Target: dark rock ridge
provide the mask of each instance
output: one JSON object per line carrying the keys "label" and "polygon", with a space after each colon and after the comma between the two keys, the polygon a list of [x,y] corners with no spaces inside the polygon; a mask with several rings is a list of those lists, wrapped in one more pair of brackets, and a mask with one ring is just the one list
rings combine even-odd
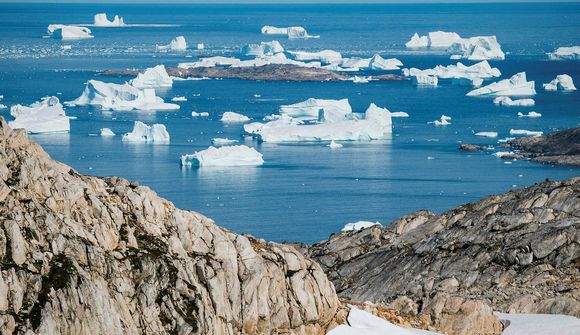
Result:
{"label": "dark rock ridge", "polygon": [[292,247],[260,241],[230,232],[198,213],[180,210],[147,188],[119,178],[100,178],[81,175],[71,168],[53,160],[35,143],[29,140],[23,130],[11,130],[0,117],[0,334],[323,334],[334,322],[339,303],[333,287],[317,263],[304,257]]}
{"label": "dark rock ridge", "polygon": [[308,256],[318,261],[334,284],[340,298],[386,304],[396,309],[420,316],[434,326],[450,334],[498,334],[503,327],[491,311],[564,314],[580,317],[580,177],[565,181],[547,181],[531,187],[485,198],[475,203],[466,204],[439,215],[426,211],[419,211],[398,219],[383,229],[374,227],[355,232],[340,233],[310,247],[302,245],[302,251]]}
{"label": "dark rock ridge", "polygon": [[574,128],[566,130],[552,133],[546,136],[518,138],[509,142],[508,146],[515,150],[519,150],[519,155],[537,162],[548,164],[569,165],[580,166],[580,128]]}

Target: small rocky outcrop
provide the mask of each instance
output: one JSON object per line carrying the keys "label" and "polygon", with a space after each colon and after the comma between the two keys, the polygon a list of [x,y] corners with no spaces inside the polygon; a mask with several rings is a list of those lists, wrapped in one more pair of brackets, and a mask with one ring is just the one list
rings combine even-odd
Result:
{"label": "small rocky outcrop", "polygon": [[463,151],[482,151],[489,150],[492,148],[488,146],[477,145],[473,144],[463,144],[463,143],[459,145],[459,149]]}
{"label": "small rocky outcrop", "polygon": [[534,161],[547,164],[567,165],[580,166],[580,128],[573,128],[567,130],[555,132],[546,136],[518,138],[509,142],[507,146],[515,150],[519,150],[519,154],[525,158],[529,158]]}
{"label": "small rocky outcrop", "polygon": [[380,303],[411,314],[416,314],[432,326],[450,334],[498,334],[504,328],[492,311],[561,314],[580,316],[580,177],[564,181],[549,181],[524,189],[485,198],[478,202],[464,205],[439,215],[426,211],[415,212],[393,222],[385,228],[373,227],[359,231],[334,234],[330,239],[311,246],[302,246],[301,250],[320,263],[335,285],[338,295],[343,299]]}
{"label": "small rocky outcrop", "polygon": [[81,175],[71,168],[53,160],[21,130],[11,130],[0,117],[0,334],[322,334],[333,326],[339,302],[332,285],[317,263],[304,257],[292,247],[257,240],[230,232],[215,225],[213,221],[197,213],[178,209],[146,187],[118,178],[100,178]]}

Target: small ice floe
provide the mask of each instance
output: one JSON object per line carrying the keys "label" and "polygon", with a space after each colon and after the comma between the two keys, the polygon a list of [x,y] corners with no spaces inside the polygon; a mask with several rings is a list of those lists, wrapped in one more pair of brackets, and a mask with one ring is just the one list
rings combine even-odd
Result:
{"label": "small ice floe", "polygon": [[540,131],[532,131],[520,129],[510,129],[510,130],[509,134],[512,135],[531,136],[535,137],[542,136],[544,132]]}
{"label": "small ice floe", "polygon": [[270,114],[272,115],[268,115],[262,118],[263,121],[272,121],[277,120],[281,118],[281,115],[277,114]]}
{"label": "small ice floe", "polygon": [[559,75],[549,83],[542,84],[545,91],[572,91],[576,90],[576,88],[573,82],[573,78],[568,75],[564,74],[560,75]]}
{"label": "small ice floe", "polygon": [[345,232],[346,231],[355,231],[363,229],[374,226],[377,226],[382,227],[382,224],[379,222],[362,221],[358,221],[353,223],[348,223],[343,227],[341,231]]}
{"label": "small ice floe", "polygon": [[115,136],[116,134],[109,128],[101,128],[100,131],[100,136],[105,137]]}
{"label": "small ice floe", "polygon": [[436,158],[432,156],[427,156],[427,160],[433,160]]}
{"label": "small ice floe", "polygon": [[264,161],[261,154],[253,148],[248,147],[244,145],[236,145],[232,146],[226,146],[217,148],[212,146],[205,150],[203,150],[194,154],[188,154],[181,156],[181,166],[196,166],[205,167],[214,166],[218,167],[239,166],[257,166],[262,165]]}
{"label": "small ice floe", "polygon": [[328,148],[329,147],[332,149],[336,149],[341,148],[344,146],[340,143],[338,143],[333,140],[333,141],[330,142],[330,144],[328,144]]}
{"label": "small ice floe", "polygon": [[115,15],[113,21],[109,21],[106,13],[99,13],[101,14],[96,14],[94,17],[94,26],[99,27],[122,27],[126,25],[124,22],[123,18],[118,16],[119,15]]}
{"label": "small ice floe", "polygon": [[170,44],[164,45],[156,45],[156,50],[159,51],[185,51],[187,48],[187,44],[184,36],[178,36],[169,43]]}
{"label": "small ice floe", "polygon": [[401,112],[391,112],[391,117],[401,118],[405,118],[409,117],[409,114],[405,112],[399,111]]}
{"label": "small ice floe", "polygon": [[192,117],[208,117],[209,115],[209,113],[207,112],[197,112],[193,111],[191,114]]}
{"label": "small ice floe", "polygon": [[8,108],[7,107],[7,106],[3,104],[0,103],[0,110]]}
{"label": "small ice floe", "polygon": [[55,24],[50,24],[47,29],[49,36],[56,39],[67,40],[77,40],[95,38],[90,34],[92,33],[90,29],[85,27],[71,25]]}
{"label": "small ice floe", "polygon": [[171,101],[176,102],[185,102],[189,100],[184,96],[176,96],[178,97],[173,97],[171,100]]}
{"label": "small ice floe", "polygon": [[501,152],[496,152],[492,154],[494,156],[499,158],[508,157],[515,155],[515,152],[511,151],[499,151]]}
{"label": "small ice floe", "polygon": [[439,120],[437,120],[427,123],[433,124],[436,126],[446,126],[452,124],[449,122],[451,119],[451,117],[444,115],[442,115]]}
{"label": "small ice floe", "polygon": [[70,125],[69,118],[66,114],[64,109],[58,98],[54,97],[44,97],[41,101],[33,103],[29,106],[24,106],[19,104],[11,107],[10,114],[16,119],[8,123],[11,128],[15,129],[20,128],[24,129],[29,133],[68,133],[70,130]]}
{"label": "small ice floe", "polygon": [[512,100],[510,97],[506,96],[499,96],[494,99],[494,104],[498,105],[512,107],[510,106],[525,107],[533,106],[535,105],[535,101],[534,100],[529,98]]}
{"label": "small ice floe", "polygon": [[232,145],[239,142],[236,140],[234,140],[226,138],[215,138],[211,139],[211,141],[214,146],[221,146]]}
{"label": "small ice floe", "polygon": [[133,130],[129,133],[124,134],[121,141],[134,142],[142,142],[158,144],[164,144],[170,142],[170,136],[166,129],[165,125],[161,124],[154,124],[151,126],[139,121],[135,121]]}
{"label": "small ice floe", "polygon": [[518,117],[538,118],[539,118],[543,115],[540,113],[538,113],[534,111],[532,111],[527,114],[523,114],[525,113],[518,112]]}
{"label": "small ice floe", "polygon": [[435,76],[419,74],[412,76],[412,81],[414,85],[419,86],[432,87],[436,87],[438,84],[438,78]]}
{"label": "small ice floe", "polygon": [[474,134],[476,135],[474,136],[486,137],[491,138],[495,138],[499,135],[498,134],[497,132],[478,132]]}
{"label": "small ice floe", "polygon": [[203,43],[199,43],[196,45],[196,49],[199,50],[204,50],[205,48],[205,44]]}
{"label": "small ice floe", "polygon": [[264,35],[285,35],[289,38],[296,39],[319,38],[319,35],[309,35],[305,28],[298,26],[282,28],[271,26],[263,26],[261,29],[261,33]]}
{"label": "small ice floe", "polygon": [[579,60],[580,58],[580,46],[573,46],[569,47],[561,47],[557,48],[554,52],[550,53],[547,54],[550,60]]}
{"label": "small ice floe", "polygon": [[250,121],[250,118],[244,115],[233,112],[224,112],[220,120],[221,121],[225,123],[242,123]]}
{"label": "small ice floe", "polygon": [[353,76],[351,79],[352,82],[355,83],[369,83],[372,79],[372,77],[368,76],[369,77],[361,76]]}
{"label": "small ice floe", "polygon": [[536,94],[534,81],[527,81],[525,72],[521,72],[508,79],[505,79],[471,91],[467,93],[467,96],[521,96],[534,95]]}
{"label": "small ice floe", "polygon": [[163,88],[172,87],[173,83],[173,79],[169,76],[164,65],[158,65],[152,68],[147,68],[143,73],[139,73],[136,78],[129,81],[130,84],[135,87],[140,89],[151,88]]}

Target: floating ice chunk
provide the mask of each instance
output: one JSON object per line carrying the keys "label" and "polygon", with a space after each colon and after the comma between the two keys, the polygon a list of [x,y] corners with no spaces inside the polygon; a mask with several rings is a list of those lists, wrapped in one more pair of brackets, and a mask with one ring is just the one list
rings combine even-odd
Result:
{"label": "floating ice chunk", "polygon": [[199,50],[204,50],[205,48],[205,47],[204,43],[199,43],[196,45],[196,49]]}
{"label": "floating ice chunk", "polygon": [[174,39],[167,45],[156,45],[156,49],[159,51],[169,51],[167,50],[174,51],[185,51],[187,48],[187,44],[185,39],[184,36],[179,36]]}
{"label": "floating ice chunk", "polygon": [[430,86],[434,87],[437,86],[438,82],[438,78],[436,76],[432,76],[428,75],[419,74],[412,77],[413,83],[414,85],[421,86]]}
{"label": "floating ice chunk", "polygon": [[109,21],[106,13],[99,13],[101,14],[96,14],[94,17],[94,26],[101,27],[120,27],[125,26],[125,24],[123,18],[118,16],[119,15],[115,15],[113,21]]}
{"label": "floating ice chunk", "polygon": [[467,96],[519,96],[534,95],[536,94],[534,81],[527,81],[525,72],[521,72],[516,74],[509,79],[505,79],[474,90],[467,93]]}
{"label": "floating ice chunk", "polygon": [[553,80],[549,83],[543,84],[543,88],[547,91],[572,91],[577,89],[574,85],[573,80],[569,75],[563,74],[559,75]]}
{"label": "floating ice chunk", "polygon": [[239,140],[234,140],[226,138],[213,138],[211,141],[214,146],[220,146],[231,145],[239,142],[237,141]]}
{"label": "floating ice chunk", "polygon": [[49,36],[56,39],[67,40],[75,40],[95,38],[91,35],[91,31],[89,28],[78,26],[70,25],[54,24],[50,24],[47,29]]}
{"label": "floating ice chunk", "polygon": [[305,101],[290,105],[284,105],[280,107],[280,114],[290,116],[290,117],[302,120],[318,120],[321,114],[325,116],[326,121],[340,119],[344,119],[346,115],[350,115],[352,113],[352,109],[349,103],[348,99],[333,100],[309,98]]}
{"label": "floating ice chunk", "polygon": [[61,50],[70,50],[72,49],[72,45],[62,45],[61,48]]}
{"label": "floating ice chunk", "polygon": [[465,77],[461,78],[453,78],[452,81],[452,85],[461,86],[470,86],[476,88],[480,87],[483,83],[483,79],[481,78],[468,78]]}
{"label": "floating ice chunk", "polygon": [[498,134],[497,132],[479,132],[474,134],[477,136],[492,138],[495,138],[499,135]]}
{"label": "floating ice chunk", "polygon": [[305,28],[298,26],[294,26],[296,27],[289,27],[287,28],[288,38],[293,39],[297,39],[318,38],[321,36],[317,35],[309,35]]}
{"label": "floating ice chunk", "polygon": [[221,121],[227,123],[241,123],[246,122],[250,120],[247,116],[233,112],[225,112],[222,116]]}
{"label": "floating ice chunk", "polygon": [[116,134],[109,128],[101,128],[100,131],[100,136],[105,137],[115,136]]}
{"label": "floating ice chunk", "polygon": [[122,138],[123,141],[134,142],[139,142],[156,143],[154,144],[163,143],[170,143],[170,136],[166,129],[165,125],[161,124],[154,124],[151,126],[139,121],[135,121],[133,130],[129,133],[124,134]]}
{"label": "floating ice chunk", "polygon": [[442,115],[439,120],[436,120],[428,123],[434,124],[436,126],[444,126],[452,124],[449,122],[451,119],[451,117],[444,115]]}
{"label": "floating ice chunk", "polygon": [[501,152],[496,152],[491,155],[493,155],[499,158],[512,156],[516,154],[512,151],[499,151]]}
{"label": "floating ice chunk", "polygon": [[372,77],[359,76],[355,76],[351,78],[351,79],[353,83],[369,83],[372,79]]}
{"label": "floating ice chunk", "polygon": [[332,149],[336,149],[344,147],[343,146],[342,144],[338,143],[333,140],[328,146],[329,147]]}
{"label": "floating ice chunk", "polygon": [[180,108],[178,104],[165,103],[163,99],[155,95],[154,89],[146,89],[142,90],[127,84],[122,84],[106,83],[95,80],[89,80],[81,96],[75,100],[65,103],[71,106],[85,106],[90,105],[99,106],[104,110],[124,111],[137,110],[157,110],[161,111],[172,110],[176,110]]}
{"label": "floating ice chunk", "polygon": [[536,136],[540,136],[544,133],[541,131],[533,131],[518,129],[511,129],[509,133],[511,135],[516,135],[531,136],[538,137]]}
{"label": "floating ice chunk", "polygon": [[236,58],[228,57],[217,56],[213,57],[203,58],[195,62],[181,63],[178,64],[178,68],[185,68],[183,69],[202,67],[230,66],[240,62],[240,59]]}
{"label": "floating ice chunk", "polygon": [[215,166],[219,167],[234,166],[257,166],[262,165],[264,161],[261,154],[253,148],[248,147],[244,145],[236,145],[232,146],[226,146],[218,148],[212,146],[205,150],[193,154],[189,154],[181,156],[181,162],[182,166]]}
{"label": "floating ice chunk", "polygon": [[140,89],[151,88],[155,88],[172,87],[173,81],[171,77],[167,73],[166,69],[164,65],[158,65],[152,68],[147,68],[143,73],[139,73],[137,77],[128,82],[133,86]]}
{"label": "floating ice chunk", "polygon": [[7,106],[3,104],[0,103],[0,110],[8,108],[7,107]]}
{"label": "floating ice chunk", "polygon": [[278,115],[277,118],[270,117],[272,121],[265,123],[257,122],[246,124],[244,126],[244,131],[251,135],[257,135],[265,129],[270,128],[282,127],[303,124],[303,121],[293,118],[287,115]]}
{"label": "floating ice chunk", "polygon": [[173,102],[185,102],[189,100],[184,96],[176,96],[178,97],[174,97],[170,100]]}
{"label": "floating ice chunk", "polygon": [[429,47],[429,40],[428,36],[419,36],[416,32],[412,37],[405,45],[408,48],[425,48]]}
{"label": "floating ice chunk", "polygon": [[453,32],[436,31],[434,32],[428,32],[429,47],[434,48],[447,48],[457,42],[461,41],[462,39],[457,33]]}
{"label": "floating ice chunk", "polygon": [[401,61],[395,58],[385,59],[380,56],[381,55],[376,54],[370,59],[369,64],[369,69],[374,70],[398,70],[403,64]]}
{"label": "floating ice chunk", "polygon": [[194,112],[191,113],[192,117],[208,117],[209,115],[209,113],[207,112],[201,112],[199,113],[194,111]]}
{"label": "floating ice chunk", "polygon": [[505,60],[505,53],[501,50],[501,46],[497,41],[496,36],[477,36],[457,41],[449,47],[448,52],[456,54],[461,54],[461,58],[465,58],[472,61],[491,60]]}
{"label": "floating ice chunk", "polygon": [[409,117],[409,114],[405,112],[391,112],[391,117],[399,117],[404,118]]}
{"label": "floating ice chunk", "polygon": [[382,227],[382,224],[379,222],[362,221],[358,221],[353,223],[348,223],[343,227],[341,231],[345,232],[346,231],[355,231],[367,228],[369,227],[378,226]]}
{"label": "floating ice chunk", "polygon": [[518,117],[538,118],[542,116],[542,114],[540,113],[534,112],[536,111],[532,111],[527,114],[524,114],[520,112],[518,113]]}
{"label": "floating ice chunk", "polygon": [[323,50],[318,52],[294,51],[290,51],[288,52],[293,59],[300,61],[319,61],[324,64],[338,63],[342,61],[342,56],[339,52],[331,50]]}
{"label": "floating ice chunk", "polygon": [[574,46],[570,47],[560,47],[553,52],[552,53],[548,53],[548,56],[550,60],[579,60],[580,58],[580,46]]}
{"label": "floating ice chunk", "polygon": [[70,129],[69,117],[67,117],[62,105],[57,97],[44,97],[40,102],[36,102],[27,107],[19,104],[11,107],[10,114],[16,119],[9,122],[10,127],[15,128],[23,128],[29,133],[68,133]]}
{"label": "floating ice chunk", "polygon": [[280,28],[272,26],[263,26],[261,29],[261,33],[265,35],[288,35],[288,28]]}
{"label": "floating ice chunk", "polygon": [[498,105],[507,106],[527,106],[525,107],[534,106],[536,102],[532,99],[526,98],[528,99],[520,99],[512,100],[510,97],[506,96],[500,96],[496,98],[495,98],[493,102]]}
{"label": "floating ice chunk", "polygon": [[275,54],[285,52],[283,47],[278,41],[274,40],[270,42],[262,42],[259,44],[248,44],[242,48],[241,53],[248,56],[259,56],[259,57],[268,55],[271,56]]}
{"label": "floating ice chunk", "polygon": [[487,61],[482,61],[471,66],[467,66],[459,62],[455,65],[443,66],[439,65],[431,69],[421,70],[416,68],[402,69],[404,76],[427,75],[435,76],[442,79],[451,79],[449,78],[460,79],[464,78],[468,79],[472,79],[471,85],[475,85],[477,83],[482,84],[474,79],[485,79],[495,77],[499,77],[502,73],[496,68],[492,68]]}

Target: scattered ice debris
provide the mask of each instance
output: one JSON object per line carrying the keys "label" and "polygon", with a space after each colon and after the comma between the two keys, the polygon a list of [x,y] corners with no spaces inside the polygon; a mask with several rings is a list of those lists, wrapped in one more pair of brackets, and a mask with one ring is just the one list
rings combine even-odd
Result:
{"label": "scattered ice debris", "polygon": [[196,49],[199,50],[204,50],[205,48],[205,44],[203,43],[199,43],[196,45]]}
{"label": "scattered ice debris", "polygon": [[128,84],[122,84],[106,83],[95,80],[89,80],[81,96],[75,100],[65,103],[71,106],[85,106],[90,105],[99,106],[104,110],[124,111],[139,110],[156,110],[160,111],[177,110],[181,107],[177,104],[165,103],[163,99],[157,96],[154,89],[149,88],[141,90]]}
{"label": "scattered ice debris", "polygon": [[220,146],[231,145],[237,143],[239,141],[226,138],[213,138],[211,141],[214,146]]}
{"label": "scattered ice debris", "polygon": [[253,148],[248,147],[244,145],[235,145],[233,146],[226,146],[217,148],[212,146],[205,150],[203,150],[194,154],[188,154],[181,156],[181,166],[215,166],[219,167],[236,166],[257,166],[262,165],[264,161],[261,154]]}
{"label": "scattered ice debris", "polygon": [[75,40],[95,38],[91,35],[91,31],[89,28],[78,26],[70,25],[54,24],[50,24],[47,29],[49,36],[56,39],[67,40]]}
{"label": "scattered ice debris", "polygon": [[498,134],[497,132],[478,132],[474,134],[476,135],[474,136],[478,136],[491,138],[495,138],[499,135]]}
{"label": "scattered ice debris", "polygon": [[417,86],[425,86],[436,87],[438,83],[438,78],[434,76],[419,74],[412,77],[413,84]]}
{"label": "scattered ice debris", "polygon": [[512,151],[499,151],[501,152],[496,152],[492,154],[494,156],[499,158],[508,157],[515,155],[516,154]]}
{"label": "scattered ice debris", "polygon": [[523,107],[523,106],[527,107],[536,105],[534,100],[529,98],[512,100],[510,97],[506,96],[500,96],[498,97],[497,97],[493,100],[494,104],[504,106],[510,106],[508,107],[514,106]]}
{"label": "scattered ice debris", "polygon": [[352,114],[352,109],[349,103],[348,99],[335,100],[327,99],[320,99],[310,98],[305,101],[289,105],[282,105],[279,110],[281,115],[286,115],[299,120],[318,120],[321,114],[325,115],[325,119],[328,120],[344,119],[348,115]]}
{"label": "scattered ice debris", "polygon": [[520,112],[517,113],[518,117],[538,118],[539,118],[543,115],[540,113],[538,113],[534,111],[532,111],[527,114],[524,114]]}
{"label": "scattered ice debris", "polygon": [[543,132],[541,131],[532,131],[520,129],[510,129],[509,135],[514,135],[533,136],[535,137],[543,135]]}
{"label": "scattered ice debris", "polygon": [[133,130],[129,133],[124,134],[122,138],[123,141],[135,142],[160,143],[170,143],[170,136],[166,129],[165,125],[161,124],[154,124],[151,126],[139,121],[135,121]]}
{"label": "scattered ice debris", "polygon": [[446,48],[448,53],[452,54],[452,59],[457,59],[464,58],[475,61],[484,60],[501,60],[505,59],[505,53],[501,50],[501,46],[497,41],[496,36],[478,36],[467,38],[461,38],[457,33],[451,32],[435,31],[437,32],[429,32],[428,35],[420,36],[416,32],[412,37],[405,45],[409,49],[424,48],[435,48],[442,49]]}
{"label": "scattered ice debris", "polygon": [[409,114],[405,112],[399,111],[401,112],[391,112],[391,117],[397,117],[404,118],[409,117]]}
{"label": "scattered ice debris", "polygon": [[106,13],[99,13],[101,14],[96,14],[94,17],[94,26],[99,27],[121,27],[126,25],[124,22],[123,18],[118,16],[119,15],[115,15],[113,21],[109,21]]}
{"label": "scattered ice debris", "polygon": [[561,47],[557,48],[554,52],[550,53],[547,54],[550,60],[579,60],[580,58],[580,46],[573,46],[569,47]]}
{"label": "scattered ice debris", "polygon": [[487,61],[482,61],[471,66],[467,66],[459,62],[455,65],[451,65],[445,66],[439,65],[434,68],[422,70],[415,68],[406,68],[402,69],[404,75],[408,77],[412,76],[423,75],[435,76],[441,79],[465,79],[465,82],[458,81],[453,84],[460,85],[470,85],[476,87],[480,86],[482,82],[482,79],[486,79],[500,76],[501,72],[496,68],[492,68]]}
{"label": "scattered ice debris", "polygon": [[208,117],[209,115],[209,113],[207,112],[196,112],[194,111],[191,113],[192,117]]}
{"label": "scattered ice debris", "polygon": [[251,119],[247,117],[247,116],[233,112],[224,112],[220,120],[225,123],[240,123],[247,122]]}
{"label": "scattered ice debris", "polygon": [[332,149],[342,148],[344,146],[340,143],[338,143],[333,140],[332,140],[328,146],[329,147]]}
{"label": "scattered ice debris", "polygon": [[100,136],[105,137],[115,136],[116,134],[109,128],[101,128],[100,131]]}
{"label": "scattered ice debris", "polygon": [[428,123],[434,124],[436,126],[444,126],[452,124],[449,122],[451,119],[451,117],[444,115],[442,115],[439,120],[436,120]]}
{"label": "scattered ice debris", "polygon": [[471,91],[467,93],[467,96],[521,96],[534,95],[536,94],[534,81],[527,81],[525,72],[521,72],[512,76],[511,78],[498,81],[488,85]]}
{"label": "scattered ice debris", "polygon": [[248,44],[241,49],[241,54],[248,56],[256,56],[260,57],[267,56],[272,56],[276,54],[284,52],[283,47],[278,41],[274,40],[270,42],[262,42],[259,44]]}
{"label": "scattered ice debris", "polygon": [[178,97],[174,97],[170,100],[173,102],[185,102],[189,100],[184,96],[176,96]]}
{"label": "scattered ice debris", "polygon": [[172,78],[168,74],[164,65],[158,65],[152,68],[147,68],[143,73],[139,73],[137,77],[128,82],[133,86],[140,89],[151,88],[157,88],[172,87],[173,83]]}
{"label": "scattered ice debris", "polygon": [[382,224],[379,222],[362,221],[358,221],[353,223],[348,223],[343,227],[341,231],[345,232],[346,231],[355,231],[367,228],[369,227],[378,226],[382,227]]}
{"label": "scattered ice debris", "polygon": [[19,104],[11,107],[10,114],[16,119],[9,122],[9,126],[13,128],[23,128],[29,133],[68,133],[70,129],[69,117],[67,117],[62,105],[57,97],[44,97],[40,102],[36,102],[27,107]]}
{"label": "scattered ice debris", "polygon": [[272,26],[263,26],[261,29],[261,33],[265,35],[285,35],[289,38],[294,39],[318,38],[321,36],[315,35],[309,35],[305,28],[297,26],[294,27],[280,28]]}
{"label": "scattered ice debris", "polygon": [[319,61],[323,64],[338,63],[342,61],[342,56],[339,52],[331,50],[323,50],[317,52],[295,51],[288,51],[289,55],[295,60],[300,61]]}
{"label": "scattered ice debris", "polygon": [[543,84],[543,86],[544,90],[549,91],[573,91],[577,89],[574,85],[573,80],[571,76],[564,74],[560,74],[562,75],[559,75],[549,83]]}
{"label": "scattered ice debris", "polygon": [[179,36],[174,39],[167,45],[156,45],[156,49],[159,51],[185,51],[187,48],[187,44],[185,39],[184,36]]}

